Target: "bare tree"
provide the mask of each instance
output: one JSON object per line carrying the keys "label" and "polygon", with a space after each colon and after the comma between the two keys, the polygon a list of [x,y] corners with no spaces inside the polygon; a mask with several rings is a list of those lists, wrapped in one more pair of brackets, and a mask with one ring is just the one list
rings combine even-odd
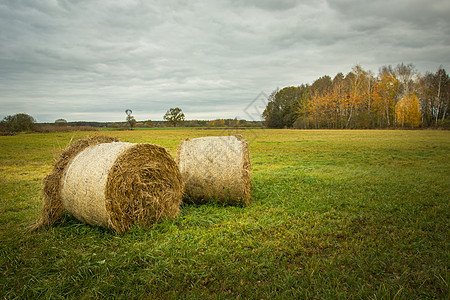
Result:
{"label": "bare tree", "polygon": [[132,115],[132,110],[130,109],[126,109],[125,112],[127,116],[126,119],[127,122],[130,127],[131,130],[133,130],[133,128],[134,128],[136,124],[136,120],[135,119]]}
{"label": "bare tree", "polygon": [[398,78],[401,84],[402,88],[402,93],[401,98],[412,93],[413,92],[412,88],[414,83],[413,78],[416,74],[417,73],[413,64],[411,63],[407,65],[403,63],[397,65],[394,71]]}

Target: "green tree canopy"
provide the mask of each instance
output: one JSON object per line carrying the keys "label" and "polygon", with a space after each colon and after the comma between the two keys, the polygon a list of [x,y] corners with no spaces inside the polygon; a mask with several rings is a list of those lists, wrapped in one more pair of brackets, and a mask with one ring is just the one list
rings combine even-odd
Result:
{"label": "green tree canopy", "polygon": [[185,118],[185,116],[181,109],[178,107],[174,108],[170,108],[166,113],[163,118],[169,123],[169,125],[176,127],[178,123],[183,122],[184,122]]}
{"label": "green tree canopy", "polygon": [[64,119],[60,118],[60,119],[55,120],[55,124],[60,125],[67,125],[67,121]]}
{"label": "green tree canopy", "polygon": [[32,131],[34,128],[34,124],[36,121],[33,117],[27,114],[23,113],[18,113],[20,114],[10,115],[6,116],[1,122],[0,127],[1,127],[3,131],[12,132],[17,132]]}
{"label": "green tree canopy", "polygon": [[292,127],[292,126],[296,119],[296,106],[299,105],[299,101],[301,100],[302,92],[301,88],[297,87],[287,87],[280,90],[274,90],[269,97],[269,101],[266,108],[263,113],[263,117],[265,121],[265,125],[270,128],[277,128]]}

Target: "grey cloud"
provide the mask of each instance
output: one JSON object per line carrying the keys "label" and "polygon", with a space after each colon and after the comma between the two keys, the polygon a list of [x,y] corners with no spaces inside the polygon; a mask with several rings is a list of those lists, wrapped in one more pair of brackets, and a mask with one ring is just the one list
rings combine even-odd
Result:
{"label": "grey cloud", "polygon": [[394,22],[401,21],[420,26],[432,27],[441,21],[448,24],[448,14],[450,10],[450,5],[448,1],[444,0],[432,0],[428,1],[418,0],[404,0],[392,1],[388,0],[368,1],[346,0],[328,0],[329,6],[343,15],[348,17],[355,18],[376,17],[386,21],[390,21]]}
{"label": "grey cloud", "polygon": [[276,0],[278,1],[270,0],[232,0],[230,1],[233,5],[242,6],[247,6],[260,8],[266,10],[272,11],[283,10],[291,9],[299,5],[299,1],[297,0]]}
{"label": "grey cloud", "polygon": [[439,1],[432,1],[427,5],[415,0],[409,2],[365,1],[268,1],[146,1],[131,0],[123,1],[22,1],[3,1],[0,5],[0,92],[1,116],[24,111],[33,115],[42,121],[52,121],[59,117],[97,120],[122,120],[124,108],[131,108],[137,118],[161,119],[167,108],[175,106],[182,107],[188,117],[216,118],[221,115],[229,117],[244,116],[243,109],[262,91],[269,93],[278,86],[295,85],[313,80],[322,75],[349,71],[354,64],[359,63],[364,67],[376,69],[386,63],[412,62],[431,71],[440,64],[448,65],[449,40],[447,15],[449,5]]}
{"label": "grey cloud", "polygon": [[448,17],[450,10],[450,2],[443,0],[433,0],[429,1],[415,0],[410,0],[388,1],[387,0],[375,1],[337,0],[328,0],[329,6],[338,13],[341,21],[348,23],[356,32],[376,33],[381,30],[397,33],[398,36],[405,35],[405,39],[410,39],[409,33],[413,34],[415,39],[431,34],[437,31],[442,32],[439,35],[440,40],[449,43],[450,39],[450,21]]}

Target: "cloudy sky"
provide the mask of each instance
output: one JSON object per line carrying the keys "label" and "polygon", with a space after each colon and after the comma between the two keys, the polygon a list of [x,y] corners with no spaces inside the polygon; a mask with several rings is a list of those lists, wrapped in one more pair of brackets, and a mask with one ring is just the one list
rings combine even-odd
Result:
{"label": "cloudy sky", "polygon": [[1,0],[0,5],[0,117],[21,112],[28,113],[41,122],[52,122],[59,117],[71,121],[125,121],[125,109],[132,109],[137,120],[160,120],[169,108],[179,106],[188,119],[241,118],[249,120],[256,119],[264,103],[264,93],[268,94],[276,88],[312,82],[320,76],[349,72],[356,63],[377,74],[379,67],[390,64],[413,63],[419,72],[434,71],[441,65],[449,72],[450,64],[450,1],[445,0],[232,0],[188,1],[164,0],[95,0]]}

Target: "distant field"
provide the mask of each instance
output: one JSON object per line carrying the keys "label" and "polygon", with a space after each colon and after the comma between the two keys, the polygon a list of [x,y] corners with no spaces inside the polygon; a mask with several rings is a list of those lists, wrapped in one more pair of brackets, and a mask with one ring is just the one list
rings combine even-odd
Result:
{"label": "distant field", "polygon": [[450,131],[350,130],[238,130],[249,142],[253,170],[251,206],[245,207],[222,206],[217,204],[197,205],[183,205],[180,215],[173,221],[164,221],[147,230],[136,227],[122,236],[104,229],[83,224],[68,215],[56,226],[31,234],[26,229],[38,216],[41,204],[40,191],[43,177],[50,171],[53,157],[72,140],[100,134],[117,137],[126,142],[148,142],[165,146],[173,156],[179,141],[191,137],[234,134],[231,130],[172,129],[153,130],[29,134],[0,137],[0,298],[173,298],[250,298],[254,299],[319,298],[445,298],[449,297],[450,235]]}

